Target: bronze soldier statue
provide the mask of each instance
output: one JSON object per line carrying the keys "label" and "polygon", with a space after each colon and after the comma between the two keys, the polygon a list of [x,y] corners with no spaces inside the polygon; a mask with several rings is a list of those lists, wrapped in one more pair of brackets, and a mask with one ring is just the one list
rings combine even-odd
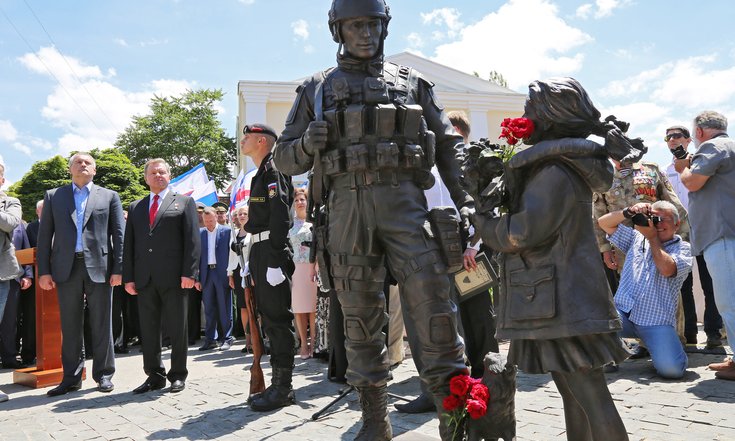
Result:
{"label": "bronze soldier statue", "polygon": [[[294,175],[313,170],[311,194],[317,248],[325,252],[317,256],[322,282],[336,289],[344,314],[348,364],[347,379],[359,392],[364,421],[356,440],[391,440],[392,431],[388,417],[386,385],[390,377],[382,328],[387,319],[382,289],[386,274],[384,259],[400,286],[401,300],[407,318],[416,322],[416,332],[424,351],[424,369],[419,373],[433,394],[438,410],[447,393],[451,376],[468,373],[463,360],[463,347],[456,330],[456,307],[450,300],[446,250],[460,252],[458,243],[441,246],[435,236],[452,236],[451,231],[443,232],[443,224],[458,232],[457,223],[439,221],[447,211],[428,211],[423,190],[435,184],[430,169],[435,164],[464,220],[474,209],[473,199],[459,186],[459,163],[454,159],[462,139],[454,130],[432,91],[432,84],[413,69],[384,61],[383,47],[391,15],[384,0],[333,0],[328,21],[334,39],[339,45],[338,66],[316,74],[302,84],[274,153],[275,166],[284,173]],[[442,439],[451,439],[445,418],[441,418]]]}

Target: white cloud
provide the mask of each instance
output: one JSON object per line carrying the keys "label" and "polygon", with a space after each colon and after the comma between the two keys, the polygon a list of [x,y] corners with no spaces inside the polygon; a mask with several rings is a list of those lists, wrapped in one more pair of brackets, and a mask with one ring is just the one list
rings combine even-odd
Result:
{"label": "white cloud", "polygon": [[[51,76],[46,69],[38,62],[38,58],[42,59],[47,67],[60,80],[63,87],[57,84],[47,97],[46,103],[41,112],[51,125],[64,131],[57,142],[58,152],[62,154],[81,148],[87,149],[112,146],[118,134],[130,123],[132,116],[148,113],[150,100],[154,95],[161,96],[178,95],[194,87],[196,83],[180,80],[160,79],[144,85],[141,91],[133,92],[124,90],[105,80],[115,75],[114,69],[108,69],[106,76],[99,67],[87,65],[72,57],[66,56],[66,61],[72,66],[81,82],[76,80],[60,53],[54,48],[42,48],[37,54],[25,54],[18,60],[30,70],[44,75]],[[31,147],[31,151],[40,148],[46,150],[53,148],[48,141],[31,137],[24,137],[20,141],[23,145]]]}
{"label": "white cloud", "polygon": [[14,142],[13,144],[12,142],[12,147],[16,150],[30,157],[31,156],[31,148],[24,144],[20,142]]}
{"label": "white cloud", "polygon": [[255,3],[255,0],[238,0],[238,2],[244,5],[251,5]]}
{"label": "white cloud", "polygon": [[613,0],[596,0],[596,5],[598,9],[595,14],[595,18],[601,18],[605,17],[610,16],[615,9],[621,6],[626,3],[625,1]]}
{"label": "white cloud", "polygon": [[576,17],[582,19],[587,19],[594,14],[594,18],[598,19],[611,16],[614,10],[630,3],[630,0],[596,0],[594,5],[590,3],[583,4],[576,9],[575,14]]}
{"label": "white cloud", "polygon": [[308,44],[304,46],[304,52],[308,54],[314,53],[315,51],[314,45]]}
{"label": "white cloud", "polygon": [[116,44],[123,47],[129,47],[129,45],[125,39],[121,38],[116,38],[113,40],[115,44]]}
{"label": "white cloud", "polygon": [[553,75],[570,75],[581,68],[584,57],[582,53],[572,53],[575,49],[592,41],[592,37],[579,29],[569,26],[558,14],[558,7],[549,0],[510,0],[497,11],[485,16],[478,22],[463,28],[457,41],[438,46],[434,59],[438,62],[468,72],[476,71],[482,74],[495,70],[502,74],[508,81],[511,88],[524,87],[530,81],[541,77]]}
{"label": "white cloud", "polygon": [[692,109],[707,107],[715,107],[729,104],[735,97],[735,67],[714,70],[711,66],[718,58],[716,54],[711,55],[694,57],[665,63],[658,67],[621,80],[611,82],[600,91],[603,96],[612,97],[626,97],[638,94],[647,94],[651,101],[659,103]]}
{"label": "white cloud", "polygon": [[304,41],[309,38],[309,26],[307,22],[303,19],[299,19],[291,23],[291,28],[293,33],[297,40],[299,39]]}
{"label": "white cloud", "polygon": [[[438,26],[444,26],[448,27],[447,36],[453,38],[457,37],[464,26],[464,25],[459,19],[461,14],[457,9],[451,8],[442,8],[433,10],[428,13],[420,13],[424,24],[432,24]],[[443,33],[436,31],[434,37],[443,36]]]}
{"label": "white cloud", "polygon": [[12,142],[16,140],[18,136],[18,132],[10,121],[4,120],[0,120],[0,141]]}
{"label": "white cloud", "polygon": [[418,48],[423,47],[424,43],[423,39],[419,33],[413,32],[406,37],[409,45],[414,48]]}
{"label": "white cloud", "polygon": [[592,13],[593,5],[588,3],[589,4],[584,4],[578,7],[576,10],[575,16],[582,19],[587,19],[590,15]]}

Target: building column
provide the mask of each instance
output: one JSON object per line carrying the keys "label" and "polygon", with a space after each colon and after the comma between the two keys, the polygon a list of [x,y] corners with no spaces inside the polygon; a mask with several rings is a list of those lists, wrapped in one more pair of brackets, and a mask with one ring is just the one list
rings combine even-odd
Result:
{"label": "building column", "polygon": [[471,129],[470,140],[478,140],[481,138],[488,138],[489,133],[487,109],[485,108],[474,107],[470,106],[469,110],[470,116]]}

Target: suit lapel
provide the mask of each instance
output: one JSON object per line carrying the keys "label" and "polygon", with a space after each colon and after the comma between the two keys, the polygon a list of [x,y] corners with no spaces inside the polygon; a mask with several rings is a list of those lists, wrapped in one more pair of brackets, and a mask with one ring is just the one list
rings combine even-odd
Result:
{"label": "suit lapel", "polygon": [[60,196],[66,201],[70,216],[73,224],[78,228],[76,214],[76,206],[74,196],[73,188],[74,184],[71,184],[60,188],[57,192],[60,192]]}
{"label": "suit lapel", "polygon": [[100,187],[93,184],[92,183],[86,204],[84,218],[82,228],[84,228],[90,218],[93,211],[95,207],[96,197],[98,191]]}
{"label": "suit lapel", "polygon": [[152,230],[156,228],[163,214],[173,202],[176,199],[176,195],[173,191],[169,191],[167,195],[159,205],[159,206],[153,225],[150,230]]}

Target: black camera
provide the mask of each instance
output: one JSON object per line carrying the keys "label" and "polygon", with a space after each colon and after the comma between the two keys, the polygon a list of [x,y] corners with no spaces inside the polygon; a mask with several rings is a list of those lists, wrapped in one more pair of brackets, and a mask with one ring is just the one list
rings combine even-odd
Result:
{"label": "black camera", "polygon": [[648,220],[650,219],[655,227],[662,220],[660,216],[654,215],[650,216],[642,213],[636,213],[631,219],[634,225],[642,226],[644,227],[648,226]]}
{"label": "black camera", "polygon": [[688,155],[687,151],[686,150],[683,145],[680,144],[680,145],[675,148],[671,151],[675,158],[681,160],[681,159],[685,159]]}

